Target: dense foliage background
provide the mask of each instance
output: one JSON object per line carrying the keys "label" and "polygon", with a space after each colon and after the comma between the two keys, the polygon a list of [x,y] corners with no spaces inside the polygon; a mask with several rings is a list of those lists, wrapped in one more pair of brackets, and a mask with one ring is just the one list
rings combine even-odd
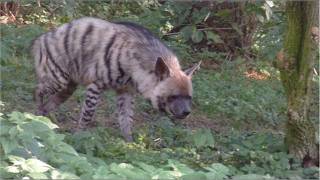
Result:
{"label": "dense foliage background", "polygon": [[[276,55],[282,45],[282,35],[285,27],[284,4],[278,1],[238,2],[162,1],[158,0],[138,1],[60,1],[56,0],[38,1],[0,2],[1,41],[0,45],[1,81],[1,110],[0,153],[1,163],[0,172],[2,178],[16,178],[29,177],[37,179],[51,178],[120,179],[220,179],[228,178],[239,179],[264,179],[287,178],[292,179],[317,178],[319,174],[318,168],[301,168],[301,162],[288,154],[283,142],[284,123],[286,119],[286,101],[283,88],[279,79],[279,72],[272,66]],[[29,53],[29,47],[33,39],[40,34],[62,24],[83,16],[93,16],[112,21],[124,20],[136,22],[145,26],[157,35],[177,53],[184,68],[202,59],[203,64],[200,71],[194,76],[194,108],[191,116],[180,122],[173,122],[165,116],[160,116],[141,97],[137,97],[136,107],[134,143],[125,143],[120,135],[116,118],[114,92],[106,92],[96,114],[97,125],[85,131],[73,132],[84,95],[83,89],[79,89],[70,99],[48,118],[34,116],[33,92],[35,84],[34,62]],[[319,122],[319,79],[317,63],[314,69],[311,117],[316,126]]]}

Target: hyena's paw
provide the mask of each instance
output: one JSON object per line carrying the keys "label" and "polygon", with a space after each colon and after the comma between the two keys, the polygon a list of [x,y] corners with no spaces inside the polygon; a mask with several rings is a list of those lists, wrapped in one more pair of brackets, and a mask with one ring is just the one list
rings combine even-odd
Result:
{"label": "hyena's paw", "polygon": [[123,135],[126,142],[133,142],[133,138],[132,135]]}
{"label": "hyena's paw", "polygon": [[82,131],[87,129],[87,124],[85,123],[78,123],[75,129],[76,132]]}
{"label": "hyena's paw", "polygon": [[40,116],[48,116],[49,114],[49,112],[42,108],[38,108],[35,113],[35,115]]}
{"label": "hyena's paw", "polygon": [[77,131],[81,131],[86,130],[97,125],[96,124],[94,121],[84,122],[79,121],[77,124],[75,131],[76,130]]}
{"label": "hyena's paw", "polygon": [[133,137],[131,131],[130,132],[126,132],[122,131],[121,133],[123,137],[126,142],[133,142]]}

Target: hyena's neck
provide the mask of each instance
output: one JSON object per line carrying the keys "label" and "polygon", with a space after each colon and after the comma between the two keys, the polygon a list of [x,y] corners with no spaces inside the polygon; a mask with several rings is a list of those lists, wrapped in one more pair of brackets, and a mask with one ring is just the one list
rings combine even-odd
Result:
{"label": "hyena's neck", "polygon": [[[154,69],[155,65],[155,63],[149,65],[152,68],[144,69],[140,66],[139,65],[139,70],[137,70],[133,71],[132,75],[132,79],[134,80],[136,88],[137,91],[142,94],[145,98],[149,98],[153,97],[154,90],[156,86],[157,86],[159,82],[158,78],[155,73]],[[174,56],[170,56],[172,57],[161,57],[166,60],[166,63],[169,68],[173,73],[176,71],[181,71],[181,69],[178,61],[176,57]]]}
{"label": "hyena's neck", "polygon": [[145,98],[149,98],[153,96],[153,91],[155,87],[156,87],[158,83],[158,79],[155,74],[155,68],[157,60],[159,57],[164,60],[168,68],[173,71],[180,71],[180,65],[177,57],[172,51],[156,38],[152,38],[141,42],[136,43],[140,46],[131,47],[134,51],[130,57],[131,59],[128,67],[130,70],[132,78],[136,84],[136,88]]}
{"label": "hyena's neck", "polygon": [[136,89],[139,93],[140,93],[146,98],[150,98],[152,95],[153,88],[157,85],[157,80],[156,76],[151,73],[150,71],[142,70],[141,71],[137,71],[133,72],[132,77],[135,83]]}

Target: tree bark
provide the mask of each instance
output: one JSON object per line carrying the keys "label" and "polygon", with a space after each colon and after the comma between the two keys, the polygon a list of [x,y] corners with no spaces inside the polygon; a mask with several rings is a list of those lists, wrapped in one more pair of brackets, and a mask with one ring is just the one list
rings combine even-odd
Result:
{"label": "tree bark", "polygon": [[278,53],[277,66],[279,68],[281,80],[287,96],[288,109],[287,110],[288,117],[286,125],[286,133],[285,142],[288,148],[290,154],[292,154],[299,159],[303,161],[303,166],[307,166],[316,165],[319,151],[317,147],[316,138],[316,130],[315,125],[310,121],[308,112],[310,101],[309,102],[312,76],[312,70],[315,60],[316,48],[315,43],[312,39],[311,28],[315,25],[318,14],[318,10],[319,4],[317,0],[315,1],[291,1],[286,3],[287,25],[287,30],[285,37],[283,50]]}

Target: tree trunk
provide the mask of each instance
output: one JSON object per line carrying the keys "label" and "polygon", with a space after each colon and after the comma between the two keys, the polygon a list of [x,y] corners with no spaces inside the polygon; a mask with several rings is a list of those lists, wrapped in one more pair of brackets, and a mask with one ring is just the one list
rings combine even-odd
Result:
{"label": "tree trunk", "polygon": [[319,151],[316,144],[316,132],[315,125],[310,120],[308,115],[310,92],[311,88],[312,70],[315,59],[315,55],[316,49],[315,44],[312,40],[311,35],[311,28],[315,25],[318,14],[318,0],[314,1],[306,1],[302,2],[294,1],[287,2],[286,6],[287,22],[287,31],[285,35],[284,46],[283,50],[278,54],[277,65],[280,71],[280,75],[287,97],[288,108],[287,110],[288,118],[286,126],[286,135],[285,142],[288,148],[290,154],[292,154],[299,159],[303,161],[303,166],[316,165]]}

